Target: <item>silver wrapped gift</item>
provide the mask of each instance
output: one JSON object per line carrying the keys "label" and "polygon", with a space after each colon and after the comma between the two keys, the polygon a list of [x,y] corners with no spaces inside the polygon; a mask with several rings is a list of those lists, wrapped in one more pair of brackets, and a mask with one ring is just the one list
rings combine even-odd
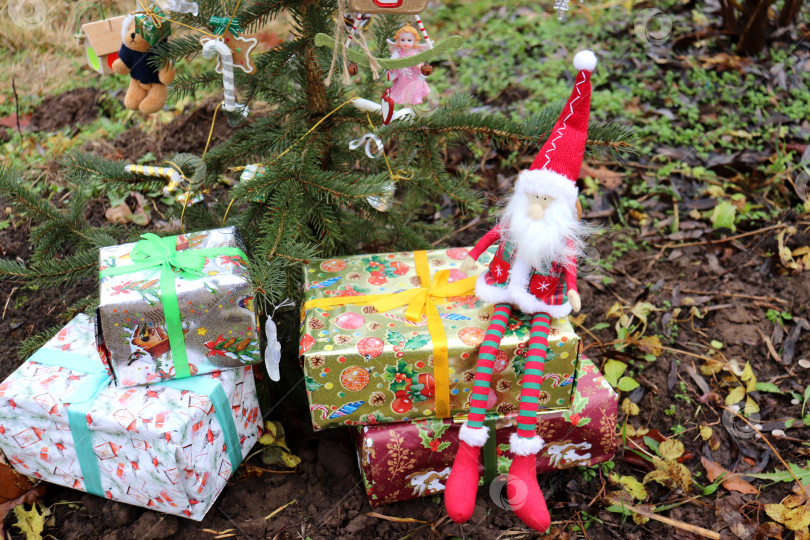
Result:
{"label": "silver wrapped gift", "polygon": [[107,349],[118,386],[131,386],[190,376],[261,362],[257,323],[253,307],[253,289],[249,276],[243,242],[235,228],[230,227],[163,238],[147,233],[140,242],[100,248],[100,284],[99,329]]}

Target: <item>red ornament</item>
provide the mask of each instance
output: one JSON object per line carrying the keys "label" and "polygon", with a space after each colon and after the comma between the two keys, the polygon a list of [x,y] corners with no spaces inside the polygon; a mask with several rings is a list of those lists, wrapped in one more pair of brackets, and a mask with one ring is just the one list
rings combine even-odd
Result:
{"label": "red ornament", "polygon": [[469,251],[465,248],[453,248],[446,251],[446,255],[451,259],[456,260],[463,260],[467,255]]}
{"label": "red ornament", "polygon": [[494,367],[493,365],[494,372],[502,372],[509,364],[509,358],[507,354],[502,350],[498,350],[495,356]]}
{"label": "red ornament", "polygon": [[420,394],[426,397],[433,397],[435,394],[435,380],[433,375],[429,373],[422,373],[418,375],[417,380],[418,384],[423,384],[424,388],[420,392]]}
{"label": "red ornament", "polygon": [[367,337],[358,341],[357,346],[358,352],[368,361],[382,354],[384,346],[384,342],[380,339],[375,337]]}
{"label": "red ornament", "polygon": [[375,285],[382,285],[386,283],[387,279],[382,271],[374,271],[376,272],[371,272],[371,276],[368,280],[369,283]]}
{"label": "red ornament", "polygon": [[391,407],[393,411],[399,414],[404,414],[411,410],[413,407],[411,399],[407,397],[399,397],[392,401]]}
{"label": "red ornament", "polygon": [[304,334],[301,338],[299,344],[299,355],[305,354],[307,352],[311,349],[315,342],[314,338],[308,334]]}

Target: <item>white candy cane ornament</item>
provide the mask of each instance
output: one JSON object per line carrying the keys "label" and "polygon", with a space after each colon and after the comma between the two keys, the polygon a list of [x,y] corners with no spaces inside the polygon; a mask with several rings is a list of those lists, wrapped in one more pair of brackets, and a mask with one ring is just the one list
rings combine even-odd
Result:
{"label": "white candy cane ornament", "polygon": [[238,115],[228,115],[229,122],[233,125],[242,119],[246,118],[248,113],[248,107],[245,105],[241,105],[236,102],[234,78],[234,68],[232,52],[221,36],[215,39],[205,37],[200,40],[203,46],[202,52],[203,58],[210,59],[217,55],[222,68],[224,95],[223,109],[228,113],[238,113]]}

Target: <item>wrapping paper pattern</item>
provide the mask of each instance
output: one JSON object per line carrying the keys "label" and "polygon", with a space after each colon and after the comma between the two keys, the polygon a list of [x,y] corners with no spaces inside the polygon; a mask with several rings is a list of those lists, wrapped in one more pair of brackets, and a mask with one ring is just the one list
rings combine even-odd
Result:
{"label": "wrapping paper pattern", "polygon": [[[433,368],[433,346],[426,320],[414,323],[405,318],[405,308],[397,308],[380,314],[373,306],[348,304],[325,309],[312,308],[303,312],[299,350],[304,371],[314,429],[351,425],[387,423],[435,417],[435,380]],[[304,301],[312,299],[393,293],[419,286],[413,253],[398,253],[358,256],[314,262],[305,267]],[[494,308],[473,296],[449,297],[436,305],[447,336],[449,355],[450,408],[452,416],[468,413],[478,353]],[[493,375],[490,396],[491,410],[504,414],[516,411],[531,322],[530,317],[515,309],[501,344]],[[541,388],[541,408],[566,408],[570,405],[579,357],[580,340],[567,319],[557,319],[551,325],[544,383]],[[440,270],[449,270],[450,282],[469,277],[458,269],[469,250],[463,248],[427,251],[431,275]],[[497,247],[493,247],[480,257],[478,271],[485,269]]]}
{"label": "wrapping paper pattern", "polygon": [[[87,415],[93,451],[98,461],[104,495],[111,499],[201,521],[224,487],[232,472],[225,448],[225,437],[207,396],[156,385],[133,388],[121,388],[110,385],[97,396]],[[85,486],[68,423],[66,399],[89,374],[27,361],[0,385],[0,448],[19,472],[54,483],[85,491]],[[229,400],[243,457],[247,455],[259,435],[261,419],[251,367],[243,367],[199,376],[218,379]],[[94,321],[81,314],[59,332],[44,347],[85,356],[88,363],[103,362],[95,348]]]}
{"label": "wrapping paper pattern", "polygon": [[[254,364],[261,361],[257,323],[253,308],[253,291],[245,259],[231,255],[207,259],[200,279],[187,279],[176,276],[175,281],[191,375],[208,373],[221,369]],[[99,317],[103,339],[108,349],[113,371],[119,386],[131,386],[175,378],[161,298],[160,266],[123,275],[102,277],[101,282]],[[177,236],[177,250],[234,247],[245,249],[235,228],[229,227]],[[102,248],[99,253],[100,269],[131,265],[130,254],[136,243]]]}
{"label": "wrapping paper pattern", "polygon": [[[458,437],[460,421],[434,419],[386,425],[357,427],[351,431],[356,443],[361,472],[371,506],[375,506],[432,495],[443,491],[459,445]],[[583,357],[579,371],[578,380],[571,409],[565,410],[547,410],[539,412],[537,432],[547,443],[538,455],[537,468],[538,474],[578,466],[588,466],[611,460],[617,447],[616,430],[618,396],[591,361]],[[495,420],[497,464],[497,474],[506,474],[511,463],[509,436],[517,430],[515,414]],[[482,485],[485,472],[483,455],[480,467]]]}

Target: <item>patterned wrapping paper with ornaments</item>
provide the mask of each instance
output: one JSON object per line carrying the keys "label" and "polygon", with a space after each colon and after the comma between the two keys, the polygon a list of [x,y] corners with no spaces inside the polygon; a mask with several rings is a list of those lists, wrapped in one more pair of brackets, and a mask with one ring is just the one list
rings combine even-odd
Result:
{"label": "patterned wrapping paper with ornaments", "polygon": [[126,503],[201,521],[222,490],[235,467],[247,455],[259,436],[261,419],[251,367],[225,370],[195,377],[133,388],[111,386],[108,366],[95,347],[95,325],[93,320],[80,314],[0,385],[0,448],[16,470],[24,474]]}
{"label": "patterned wrapping paper with ornaments", "polygon": [[117,385],[129,386],[191,376],[261,362],[257,323],[253,308],[253,295],[243,243],[234,227],[163,238],[145,234],[140,242],[102,248],[99,254],[101,282],[100,306],[98,313],[103,339],[107,345]]}
{"label": "patterned wrapping paper with ornaments", "polygon": [[[305,267],[305,288],[299,353],[304,370],[313,424],[315,430],[337,426],[388,423],[425,418],[446,418],[466,414],[473,385],[478,350],[494,308],[474,296],[475,276],[467,276],[458,269],[468,251],[464,247],[455,249],[357,256],[313,262]],[[490,401],[491,408],[504,415],[517,409],[530,326],[529,317],[515,311],[504,336],[494,372]],[[541,408],[565,408],[570,405],[578,361],[580,341],[567,319],[552,321],[545,377],[541,390]],[[494,252],[493,247],[478,260],[482,265],[488,263]]]}
{"label": "patterned wrapping paper with ornaments", "polygon": [[[357,446],[360,467],[370,504],[374,506],[428,496],[442,492],[450,472],[459,443],[458,435],[460,424],[450,420],[431,419],[390,425],[364,426],[351,430]],[[538,412],[538,433],[547,443],[537,456],[537,473],[547,473],[559,469],[593,465],[612,459],[616,449],[616,429],[618,396],[588,358],[582,358],[575,393],[571,408],[567,410],[546,410]],[[490,482],[498,475],[507,473],[511,460],[509,441],[510,435],[515,432],[516,421],[514,413],[505,417],[500,416],[487,421],[488,428],[497,430],[482,450],[480,469],[482,485]]]}

